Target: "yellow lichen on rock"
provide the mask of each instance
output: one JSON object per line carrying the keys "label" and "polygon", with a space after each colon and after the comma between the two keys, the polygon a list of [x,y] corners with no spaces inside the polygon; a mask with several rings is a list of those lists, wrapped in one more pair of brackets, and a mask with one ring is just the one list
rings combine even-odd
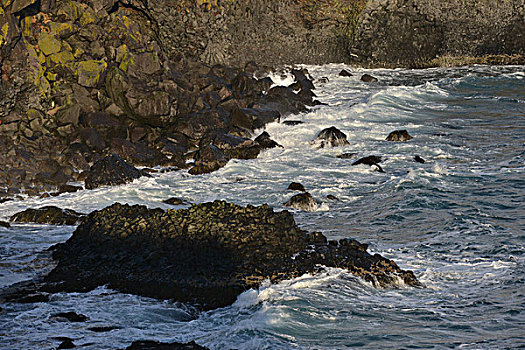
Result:
{"label": "yellow lichen on rock", "polygon": [[75,59],[73,55],[70,51],[62,51],[57,53],[53,54],[48,57],[50,63],[58,64],[62,64],[69,63],[75,60]]}
{"label": "yellow lichen on rock", "polygon": [[86,7],[83,11],[83,12],[80,18],[80,24],[83,26],[85,26],[92,23],[96,23],[99,19],[95,12],[89,7]]}
{"label": "yellow lichen on rock", "polygon": [[74,32],[75,31],[72,23],[70,22],[59,23],[57,22],[51,22],[49,23],[50,29],[50,34],[51,34],[58,37],[62,37],[69,34]]}
{"label": "yellow lichen on rock", "polygon": [[62,46],[60,41],[53,36],[45,32],[41,32],[38,39],[38,45],[41,51],[47,56],[56,53],[60,51]]}
{"label": "yellow lichen on rock", "polygon": [[79,12],[77,3],[73,1],[65,1],[60,3],[60,7],[57,12],[58,15],[65,15],[69,20],[74,21],[78,19],[79,17]]}
{"label": "yellow lichen on rock", "polygon": [[77,66],[76,74],[78,78],[78,83],[83,86],[88,87],[95,87],[99,83],[101,75],[103,74],[107,67],[106,61],[92,60],[78,62],[78,68]]}

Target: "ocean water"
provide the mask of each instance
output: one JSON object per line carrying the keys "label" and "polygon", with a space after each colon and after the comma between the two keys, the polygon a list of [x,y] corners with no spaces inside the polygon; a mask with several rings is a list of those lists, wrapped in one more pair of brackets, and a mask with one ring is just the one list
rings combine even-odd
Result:
{"label": "ocean water", "polygon": [[[186,342],[192,340],[211,349],[336,349],[358,348],[377,349],[484,349],[525,348],[525,66],[481,66],[447,69],[407,70],[353,70],[354,76],[347,79],[336,75],[345,65],[308,66],[313,78],[328,77],[330,82],[316,85],[318,98],[326,104],[307,113],[283,118],[305,122],[294,127],[272,122],[265,128],[284,148],[267,150],[254,160],[234,160],[215,173],[192,177],[184,171],[154,175],[123,186],[66,194],[52,198],[0,203],[0,221],[25,208],[54,205],[87,213],[117,202],[169,208],[160,201],[173,196],[197,203],[220,199],[240,204],[268,204],[278,210],[285,210],[282,204],[294,194],[285,189],[291,181],[301,182],[320,203],[315,212],[293,211],[297,224],[306,230],[319,230],[332,239],[350,237],[369,244],[371,250],[394,260],[403,268],[413,270],[425,287],[420,289],[402,286],[380,290],[343,270],[330,268],[315,276],[307,275],[277,284],[265,283],[260,289],[244,292],[230,307],[199,313],[189,305],[119,293],[102,287],[88,293],[55,294],[47,303],[0,304],[0,349],[54,349],[60,342],[59,337],[69,337],[83,349],[120,349],[139,339]],[[54,266],[46,248],[69,238],[75,227],[15,224],[9,229],[0,228],[0,288],[44,274]],[[309,143],[322,128],[336,126],[348,135],[349,146],[319,150]],[[335,158],[343,152],[356,152],[358,157],[381,155],[384,174],[364,165],[350,166],[354,160]],[[50,318],[53,313],[73,311],[90,317],[86,323],[69,323]],[[390,131],[406,128],[414,139],[398,143],[384,141]],[[380,78],[378,83],[363,83],[358,78],[365,72]],[[99,333],[88,330],[95,326],[112,326],[114,330]],[[426,160],[425,165],[413,161],[415,154]],[[279,82],[290,82],[290,77],[273,76]],[[339,200],[328,200],[326,195],[335,195]]]}

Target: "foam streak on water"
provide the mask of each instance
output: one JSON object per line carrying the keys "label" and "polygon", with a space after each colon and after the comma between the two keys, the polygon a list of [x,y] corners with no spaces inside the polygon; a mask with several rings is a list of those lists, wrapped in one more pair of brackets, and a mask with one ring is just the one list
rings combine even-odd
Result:
{"label": "foam streak on water", "polygon": [[[114,349],[126,347],[132,340],[195,341],[212,349],[343,349],[352,347],[441,349],[446,348],[477,349],[519,348],[525,346],[525,164],[525,75],[523,66],[412,70],[354,70],[354,77],[338,77],[342,65],[308,67],[314,78],[329,77],[329,83],[315,85],[318,98],[327,104],[304,114],[284,118],[305,122],[292,127],[274,122],[266,127],[272,138],[285,147],[264,151],[257,160],[233,161],[215,173],[193,177],[184,172],[161,174],[123,186],[0,204],[0,220],[22,209],[52,204],[87,212],[118,202],[168,208],[161,200],[174,196],[196,203],[222,198],[239,204],[269,204],[279,211],[292,194],[285,190],[291,181],[301,182],[322,204],[316,212],[293,212],[299,225],[306,230],[319,230],[332,239],[350,237],[370,244],[370,250],[395,260],[402,268],[412,269],[427,288],[378,289],[342,270],[329,268],[319,275],[309,275],[243,293],[232,306],[200,314],[188,306],[118,293],[102,287],[85,294],[55,294],[49,303],[0,305],[0,349],[51,349],[60,343],[57,337],[68,336],[85,349]],[[0,287],[47,273],[53,265],[46,248],[67,239],[75,228],[15,224],[11,230],[0,228]],[[334,125],[347,134],[350,144],[342,148],[316,149],[309,143],[321,129]],[[343,152],[383,156],[383,174],[365,166],[350,166],[354,160],[335,158]],[[52,313],[74,311],[89,316],[87,323],[64,323],[48,318]],[[401,143],[385,142],[386,134],[397,129],[407,129],[414,139]],[[379,78],[379,83],[362,83],[358,77],[366,72]],[[87,329],[94,326],[110,326],[116,329],[100,334]],[[292,83],[291,77],[273,76],[282,83]],[[412,161],[415,154],[426,160],[425,165]],[[327,200],[326,195],[335,195],[339,200]]]}

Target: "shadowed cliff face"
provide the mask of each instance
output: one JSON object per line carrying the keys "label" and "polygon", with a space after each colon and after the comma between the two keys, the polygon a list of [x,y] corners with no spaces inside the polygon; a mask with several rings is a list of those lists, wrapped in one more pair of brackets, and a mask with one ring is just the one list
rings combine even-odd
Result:
{"label": "shadowed cliff face", "polygon": [[[355,61],[372,65],[403,66],[417,66],[440,65],[440,60],[431,61],[440,56],[456,56],[478,57],[490,55],[506,55],[523,54],[525,50],[525,2],[521,0],[492,0],[488,1],[474,0],[467,1],[409,0],[373,0],[368,3],[359,20],[355,41],[351,50]],[[506,63],[502,62],[488,60],[487,63]],[[520,63],[509,58],[508,63]],[[473,61],[471,63],[484,63]]]}

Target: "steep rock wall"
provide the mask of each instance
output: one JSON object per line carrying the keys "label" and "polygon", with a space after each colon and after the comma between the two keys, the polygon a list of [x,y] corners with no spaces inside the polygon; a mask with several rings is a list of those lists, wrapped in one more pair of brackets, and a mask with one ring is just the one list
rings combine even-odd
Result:
{"label": "steep rock wall", "polygon": [[354,61],[371,65],[404,66],[427,66],[431,60],[439,56],[467,56],[476,57],[488,55],[509,55],[525,53],[525,0],[520,0],[374,0],[369,1],[360,18],[355,39],[351,53]]}

